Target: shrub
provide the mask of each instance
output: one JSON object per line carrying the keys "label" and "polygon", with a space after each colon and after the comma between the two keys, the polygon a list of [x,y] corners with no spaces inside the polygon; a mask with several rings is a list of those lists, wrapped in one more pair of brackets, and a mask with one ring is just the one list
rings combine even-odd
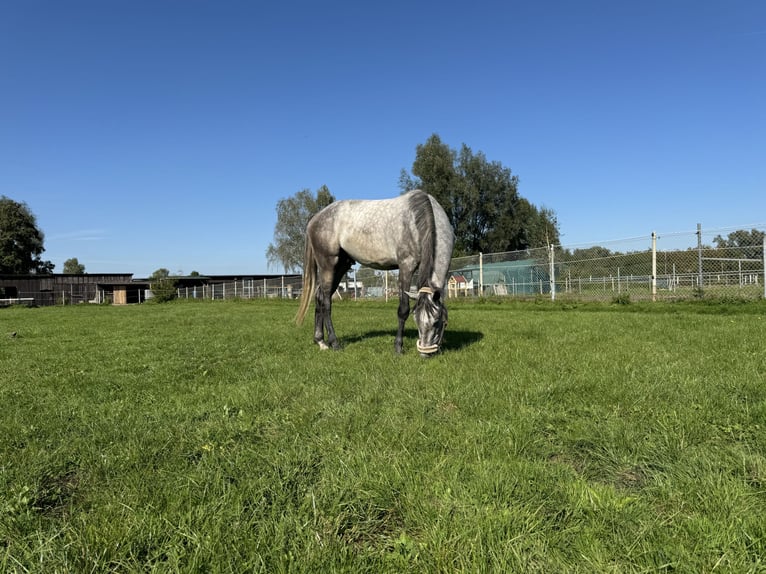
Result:
{"label": "shrub", "polygon": [[161,278],[153,279],[150,284],[150,288],[153,294],[153,300],[158,303],[167,302],[173,300],[177,297],[176,282],[172,277],[163,277]]}
{"label": "shrub", "polygon": [[621,293],[623,294],[619,294],[613,298],[613,302],[614,304],[623,305],[628,305],[631,303],[630,296],[628,293]]}

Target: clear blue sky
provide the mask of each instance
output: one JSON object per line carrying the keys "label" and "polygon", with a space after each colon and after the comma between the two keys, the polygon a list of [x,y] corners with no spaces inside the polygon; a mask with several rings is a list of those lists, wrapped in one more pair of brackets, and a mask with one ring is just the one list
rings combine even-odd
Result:
{"label": "clear blue sky", "polygon": [[326,185],[337,198],[380,198],[397,195],[400,169],[411,169],[416,147],[435,132],[453,149],[465,144],[520,176],[520,195],[557,213],[564,245],[580,245],[663,232],[757,224],[766,221],[766,4],[763,0],[499,1],[274,2],[193,0],[7,0],[0,5],[0,194],[28,203],[45,235],[45,254],[61,272],[64,260],[76,256],[89,272],[131,272],[140,278],[159,268],[208,274],[282,272],[266,265],[265,250],[273,238],[277,200]]}

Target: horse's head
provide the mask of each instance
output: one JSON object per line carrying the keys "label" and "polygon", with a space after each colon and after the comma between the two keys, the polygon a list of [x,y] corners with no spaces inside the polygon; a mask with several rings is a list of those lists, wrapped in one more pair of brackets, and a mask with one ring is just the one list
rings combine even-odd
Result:
{"label": "horse's head", "polygon": [[417,348],[422,357],[428,357],[437,353],[440,349],[447,322],[447,311],[443,299],[443,290],[426,287],[420,288],[417,297],[417,301],[413,311],[414,318],[418,328],[419,336],[417,344]]}

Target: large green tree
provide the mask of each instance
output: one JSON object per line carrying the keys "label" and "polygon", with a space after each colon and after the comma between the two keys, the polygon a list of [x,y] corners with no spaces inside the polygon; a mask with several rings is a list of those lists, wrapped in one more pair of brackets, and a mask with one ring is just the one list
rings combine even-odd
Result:
{"label": "large green tree", "polygon": [[274,231],[274,243],[269,244],[266,255],[269,265],[276,265],[281,264],[286,272],[294,272],[302,269],[304,255],[306,226],[311,217],[323,208],[336,200],[327,187],[323,185],[314,195],[309,189],[301,190],[291,197],[282,199],[277,203],[277,220]]}
{"label": "large green tree", "polygon": [[434,134],[424,143],[417,146],[411,175],[402,169],[399,184],[403,192],[418,187],[434,196],[445,209],[456,232],[455,255],[482,252],[497,252],[539,247],[559,242],[558,224],[553,210],[538,208],[518,194],[518,178],[498,161],[489,161],[482,152],[475,153],[464,143],[459,152],[442,142],[438,134]]}
{"label": "large green tree", "polygon": [[44,235],[37,225],[36,218],[29,208],[25,203],[15,201],[5,196],[0,196],[0,273],[10,274],[51,273],[55,266],[49,261],[44,261],[39,257],[44,251]]}

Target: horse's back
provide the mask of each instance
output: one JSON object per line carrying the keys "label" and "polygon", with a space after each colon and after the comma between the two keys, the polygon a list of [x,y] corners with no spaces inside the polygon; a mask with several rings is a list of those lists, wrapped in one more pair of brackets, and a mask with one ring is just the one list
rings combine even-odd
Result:
{"label": "horse's back", "polygon": [[312,218],[307,229],[308,234],[315,248],[328,254],[343,251],[356,261],[367,266],[380,269],[394,269],[400,266],[403,256],[418,259],[421,232],[416,212],[413,207],[417,201],[423,201],[421,194],[430,200],[437,237],[437,257],[448,252],[450,258],[454,240],[451,226],[445,212],[434,198],[418,189],[393,198],[376,200],[339,200],[329,205]]}
{"label": "horse's back", "polygon": [[411,242],[413,221],[403,195],[392,199],[376,200],[349,200],[345,206],[340,218],[342,224],[338,230],[341,248],[361,264],[381,269],[393,269],[398,267],[402,249],[406,243]]}

